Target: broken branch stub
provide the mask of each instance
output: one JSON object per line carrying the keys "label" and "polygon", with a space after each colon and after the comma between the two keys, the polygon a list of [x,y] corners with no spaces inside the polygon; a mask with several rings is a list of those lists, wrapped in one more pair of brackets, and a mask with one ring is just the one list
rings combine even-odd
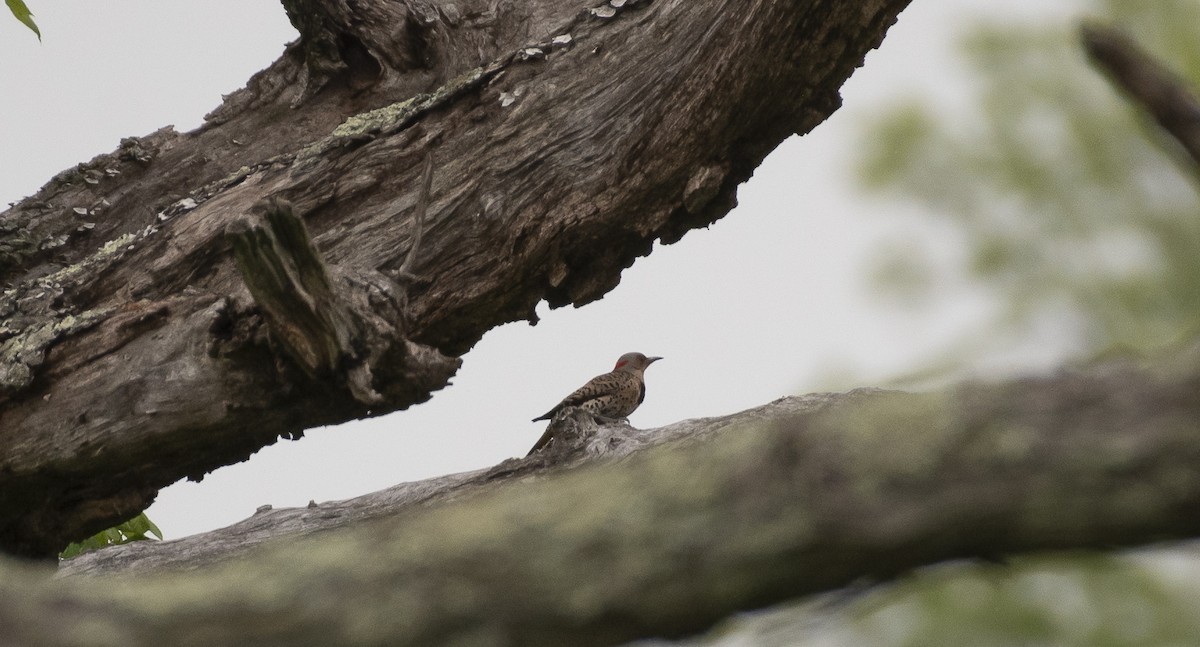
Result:
{"label": "broken branch stub", "polygon": [[[330,274],[314,246],[301,219],[295,214],[290,204],[281,200],[269,199],[256,205],[251,214],[231,224],[227,231],[242,278],[267,322],[274,342],[309,378],[318,379],[333,375],[360,359],[354,347],[355,341],[362,338],[362,331],[344,303],[334,294]],[[365,392],[354,392],[355,398],[367,405],[380,399],[367,383]]]}
{"label": "broken branch stub", "polygon": [[[381,361],[404,365],[412,354],[402,333],[407,301],[404,290],[382,275],[368,276],[364,273],[327,267],[312,242],[304,223],[288,202],[272,197],[257,204],[248,214],[226,228],[242,278],[263,315],[277,349],[313,380],[333,379],[345,385],[357,402],[369,406],[379,404],[384,398],[374,387],[373,365]],[[428,358],[444,367],[454,362],[437,354]]]}

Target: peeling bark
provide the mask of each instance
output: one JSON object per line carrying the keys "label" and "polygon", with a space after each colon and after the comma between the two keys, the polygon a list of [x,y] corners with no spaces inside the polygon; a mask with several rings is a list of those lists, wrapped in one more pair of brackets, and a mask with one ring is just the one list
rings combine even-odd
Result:
{"label": "peeling bark", "polygon": [[[735,188],[782,139],[811,130],[839,106],[838,88],[878,42],[908,0],[856,2],[769,0],[630,0],[593,7],[582,0],[499,3],[488,0],[287,0],[284,5],[303,36],[189,134],[162,130],[63,173],[0,217],[0,317],[0,550],[45,558],[74,540],[134,515],[149,504],[159,487],[241,460],[280,437],[296,438],[307,428],[395,411],[425,400],[448,380],[463,354],[492,326],[534,317],[537,302],[584,305],[611,290],[634,259],[724,215],[735,203]],[[283,339],[279,316],[247,286],[223,232],[265,200],[285,201],[302,217],[315,253],[347,296],[338,308],[356,322],[318,370],[307,370]],[[422,160],[433,151],[437,160],[420,255],[408,268]]]}

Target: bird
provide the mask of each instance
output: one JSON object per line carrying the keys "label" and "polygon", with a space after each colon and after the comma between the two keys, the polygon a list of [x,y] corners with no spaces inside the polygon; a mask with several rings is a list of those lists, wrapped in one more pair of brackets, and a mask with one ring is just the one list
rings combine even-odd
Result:
{"label": "bird", "polygon": [[[622,355],[611,372],[596,376],[568,396],[546,413],[533,419],[533,422],[550,419],[566,407],[579,407],[598,417],[612,419],[625,418],[638,408],[645,396],[643,374],[646,368],[662,357],[650,357],[638,352],[630,352]],[[553,438],[549,426],[527,455],[532,455],[546,445]]]}

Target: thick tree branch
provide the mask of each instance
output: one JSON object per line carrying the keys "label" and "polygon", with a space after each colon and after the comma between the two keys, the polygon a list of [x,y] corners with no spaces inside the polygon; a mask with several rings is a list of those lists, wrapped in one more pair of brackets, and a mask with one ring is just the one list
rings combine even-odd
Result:
{"label": "thick tree branch", "polygon": [[1163,130],[1173,138],[1193,160],[1193,171],[1200,172],[1200,102],[1182,79],[1139,47],[1129,36],[1115,29],[1089,22],[1081,27],[1081,36],[1084,47],[1092,62],[1106,73],[1111,82],[1150,114]]}
{"label": "thick tree branch", "polygon": [[[261,546],[250,558],[215,566],[214,552],[193,562],[163,561],[164,553],[181,550],[193,540],[118,547],[76,559],[63,570],[143,572],[138,578],[48,580],[4,566],[0,579],[0,621],[18,636],[45,645],[70,644],[65,634],[80,625],[127,645],[241,642],[308,644],[613,644],[644,636],[675,636],[702,630],[730,613],[951,559],[1062,549],[1106,548],[1200,535],[1200,363],[1195,351],[1181,354],[1173,368],[1143,369],[1124,362],[995,385],[970,383],[942,393],[921,394],[875,391],[785,399],[736,416],[694,421],[643,433],[620,426],[587,432],[559,457],[570,462],[598,452],[607,456],[578,469],[551,471],[521,458],[482,472],[402,486],[377,495],[377,516],[348,502],[301,510],[267,512],[203,540],[231,544],[264,529],[255,520],[276,519],[275,534],[310,532],[319,526],[350,525],[341,531]],[[201,565],[209,568],[169,576],[152,570]],[[509,480],[482,490],[477,483],[487,478]],[[565,421],[588,427],[587,416],[567,416]]]}
{"label": "thick tree branch", "polygon": [[[35,196],[0,215],[0,282],[0,456],[0,550],[47,557],[72,540],[132,516],[149,504],[158,488],[239,460],[280,437],[297,437],[306,428],[395,411],[426,399],[447,381],[462,354],[494,325],[534,318],[538,302],[584,304],[611,290],[634,259],[724,215],[734,204],[735,188],[782,139],[812,129],[839,105],[838,89],[908,1],[851,2],[816,0],[634,0],[595,7],[594,0],[541,0],[498,4],[489,0],[289,0],[284,4],[303,35],[282,58],[233,95],[193,134],[161,131],[57,176]],[[254,296],[234,261],[224,229],[269,197],[287,202],[302,216],[315,250],[356,315],[381,345],[347,350],[342,339],[334,344],[347,364],[318,378],[279,362],[281,326]],[[435,145],[439,153],[419,254],[409,267],[423,158]],[[400,296],[389,286],[411,274],[421,276]]]}

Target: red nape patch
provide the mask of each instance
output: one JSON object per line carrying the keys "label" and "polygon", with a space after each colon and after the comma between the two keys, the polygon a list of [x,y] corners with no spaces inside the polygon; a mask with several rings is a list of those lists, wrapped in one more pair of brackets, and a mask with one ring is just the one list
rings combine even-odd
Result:
{"label": "red nape patch", "polygon": [[622,367],[628,363],[626,360],[622,360],[618,361],[614,369],[614,370],[618,369]]}

